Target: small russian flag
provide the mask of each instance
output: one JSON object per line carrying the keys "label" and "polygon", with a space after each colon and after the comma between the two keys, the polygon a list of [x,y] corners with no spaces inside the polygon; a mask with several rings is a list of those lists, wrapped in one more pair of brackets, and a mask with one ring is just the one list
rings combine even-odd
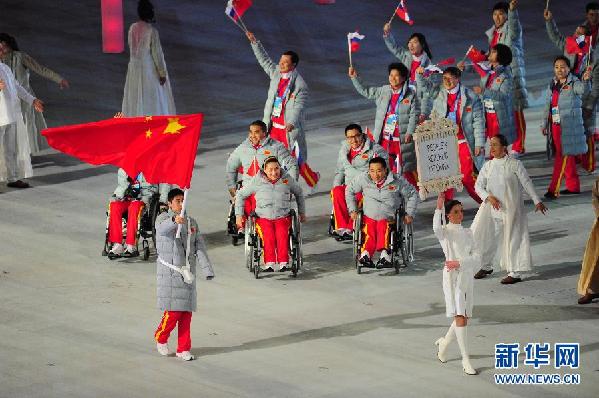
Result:
{"label": "small russian flag", "polygon": [[401,0],[398,5],[395,12],[398,17],[404,21],[409,25],[413,25],[414,23],[410,17],[404,0]]}
{"label": "small russian flag", "polygon": [[229,0],[225,10],[225,14],[235,22],[237,22],[242,16],[252,5],[252,0]]}
{"label": "small russian flag", "polygon": [[486,76],[490,73],[492,69],[491,66],[488,61],[484,61],[482,62],[478,62],[473,64],[473,67],[476,72],[481,76],[481,78]]}
{"label": "small russian flag", "polygon": [[347,37],[350,44],[350,49],[352,53],[359,51],[360,46],[360,42],[365,38],[365,36],[360,34],[357,31],[352,33],[348,33]]}

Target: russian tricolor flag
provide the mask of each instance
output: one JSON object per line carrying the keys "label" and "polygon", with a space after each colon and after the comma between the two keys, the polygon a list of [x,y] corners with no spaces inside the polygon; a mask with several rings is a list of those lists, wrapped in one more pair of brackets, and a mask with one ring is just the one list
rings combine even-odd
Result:
{"label": "russian tricolor flag", "polygon": [[350,44],[350,51],[353,53],[359,51],[360,46],[360,42],[365,38],[365,36],[360,34],[357,31],[352,33],[348,33],[347,38],[348,36],[348,41]]}
{"label": "russian tricolor flag", "polygon": [[397,16],[408,24],[413,25],[414,23],[410,17],[404,0],[401,0],[398,5],[395,12]]}
{"label": "russian tricolor flag", "polygon": [[225,10],[225,14],[235,22],[237,22],[242,16],[252,5],[252,0],[229,0]]}

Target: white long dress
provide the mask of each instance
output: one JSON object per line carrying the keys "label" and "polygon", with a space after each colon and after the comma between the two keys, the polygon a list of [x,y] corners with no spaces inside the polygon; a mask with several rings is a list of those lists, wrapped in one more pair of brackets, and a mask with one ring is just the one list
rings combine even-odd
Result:
{"label": "white long dress", "polygon": [[440,243],[447,261],[459,261],[460,265],[458,269],[449,271],[446,267],[443,267],[443,288],[446,306],[446,313],[447,317],[454,317],[457,315],[471,317],[473,309],[473,278],[475,270],[479,269],[481,262],[481,257],[479,252],[471,230],[463,227],[459,224],[450,223],[442,225],[443,211],[437,209],[434,214],[433,223],[433,231]]}
{"label": "white long dress", "polygon": [[[157,30],[149,23],[141,21],[132,24],[129,30],[128,37],[130,52],[130,59],[127,72],[122,107],[123,114],[128,117],[150,115],[171,115],[176,114],[175,106],[167,70]],[[159,77],[166,77],[166,83],[160,86]]]}
{"label": "white long dress", "polygon": [[[479,243],[482,259],[482,266],[487,267],[498,262],[502,270],[512,273],[526,272],[532,270],[532,261],[527,216],[524,206],[524,191],[528,194],[536,205],[541,202],[535,191],[534,186],[526,170],[520,161],[508,156],[499,159],[495,158],[485,163],[478,176],[475,186],[476,192],[483,201],[476,215],[471,227]],[[495,210],[486,200],[489,195],[495,196],[501,202],[501,210]]]}

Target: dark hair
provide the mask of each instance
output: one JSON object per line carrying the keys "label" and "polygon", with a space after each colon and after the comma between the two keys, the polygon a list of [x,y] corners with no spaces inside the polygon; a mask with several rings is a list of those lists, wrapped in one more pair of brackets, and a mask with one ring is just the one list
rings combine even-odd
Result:
{"label": "dark hair", "polygon": [[383,166],[387,171],[388,168],[387,163],[384,158],[377,156],[378,157],[373,157],[369,162],[369,166],[373,164],[379,164]]}
{"label": "dark hair", "polygon": [[578,26],[577,29],[580,28],[582,28],[584,32],[583,34],[586,36],[590,36],[591,34],[591,28],[585,24],[582,24]]}
{"label": "dark hair", "polygon": [[138,15],[141,20],[146,22],[151,23],[155,22],[154,8],[152,4],[149,0],[139,0],[137,9]]}
{"label": "dark hair", "polygon": [[19,48],[16,39],[12,36],[6,33],[0,33],[0,42],[3,42],[8,46],[14,51],[19,51]]}
{"label": "dark hair", "polygon": [[396,62],[398,63],[392,63],[388,66],[388,70],[389,74],[390,74],[392,70],[397,70],[401,76],[405,79],[407,79],[409,74],[409,72],[406,66],[402,63]]}
{"label": "dark hair", "polygon": [[276,156],[268,156],[264,161],[262,167],[262,169],[266,169],[265,168],[267,164],[275,162],[280,165],[280,163]]}
{"label": "dark hair", "polygon": [[497,53],[497,60],[499,64],[503,66],[507,66],[511,64],[512,60],[512,52],[509,46],[502,44],[498,44],[493,47],[493,48]]}
{"label": "dark hair", "polygon": [[443,72],[443,74],[449,74],[459,79],[461,78],[461,73],[460,69],[454,66],[449,66],[451,67],[447,67]]}
{"label": "dark hair", "polygon": [[501,10],[507,14],[508,14],[509,8],[509,4],[506,2],[501,1],[503,2],[498,2],[494,5],[492,10],[493,12],[496,10]]}
{"label": "dark hair", "polygon": [[587,13],[592,10],[599,10],[599,3],[597,2],[588,2],[585,9],[586,10],[585,12]]}
{"label": "dark hair", "polygon": [[361,136],[363,133],[361,126],[355,123],[352,123],[345,127],[345,135],[347,135],[347,132],[350,130],[358,130]]}
{"label": "dark hair", "polygon": [[184,191],[179,188],[172,188],[168,193],[168,194],[167,198],[168,202],[172,202],[173,199],[178,196],[184,196]]}
{"label": "dark hair", "polygon": [[420,33],[414,33],[409,37],[408,42],[413,38],[417,38],[424,51],[431,60],[432,60],[432,54],[429,47],[425,37],[424,34]]}
{"label": "dark hair", "polygon": [[294,64],[296,67],[299,62],[299,56],[296,52],[292,51],[287,51],[282,54],[285,55],[290,56],[293,64]]}
{"label": "dark hair", "polygon": [[556,56],[553,62],[554,67],[556,63],[556,62],[560,60],[565,62],[569,69],[570,67],[571,69],[571,64],[569,59],[566,57],[562,55]]}
{"label": "dark hair", "polygon": [[490,138],[497,138],[502,146],[505,147],[507,147],[509,144],[507,138],[502,134],[498,134]]}
{"label": "dark hair", "polygon": [[261,120],[255,120],[249,125],[252,126],[257,126],[261,128],[264,133],[268,132],[267,131],[267,127],[265,123]]}
{"label": "dark hair", "polygon": [[461,202],[458,200],[452,199],[454,200],[452,200],[445,202],[444,206],[445,210],[445,215],[447,222],[448,220],[448,216],[452,209],[457,205],[461,205],[463,206]]}

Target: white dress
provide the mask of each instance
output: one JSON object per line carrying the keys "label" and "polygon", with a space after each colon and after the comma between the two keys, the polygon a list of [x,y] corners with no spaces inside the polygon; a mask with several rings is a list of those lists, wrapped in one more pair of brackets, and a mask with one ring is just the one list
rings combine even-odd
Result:
{"label": "white dress", "polygon": [[[530,271],[532,267],[532,261],[527,216],[524,204],[524,191],[528,194],[536,205],[540,202],[528,173],[521,162],[508,156],[499,159],[495,158],[485,163],[478,176],[475,186],[476,192],[483,201],[476,215],[471,228],[477,237],[482,257],[482,265],[486,267],[493,264],[499,263],[502,270],[516,273]],[[488,203],[484,202],[490,194],[497,197],[501,204],[501,210],[496,210]]]}
{"label": "white dress", "polygon": [[459,261],[460,267],[457,269],[449,271],[446,267],[443,267],[443,290],[445,298],[447,317],[454,317],[460,315],[468,317],[472,317],[473,305],[473,290],[474,272],[480,268],[481,258],[471,230],[463,227],[461,224],[454,224],[450,223],[442,225],[443,211],[437,209],[434,214],[433,223],[433,231],[440,243],[447,260]]}
{"label": "white dress", "polygon": [[[176,114],[174,101],[162,50],[157,30],[149,23],[141,21],[132,24],[129,30],[128,37],[130,52],[130,59],[127,72],[122,107],[123,114],[128,117],[150,115],[172,115]],[[159,77],[166,77],[166,83],[160,86]]]}

